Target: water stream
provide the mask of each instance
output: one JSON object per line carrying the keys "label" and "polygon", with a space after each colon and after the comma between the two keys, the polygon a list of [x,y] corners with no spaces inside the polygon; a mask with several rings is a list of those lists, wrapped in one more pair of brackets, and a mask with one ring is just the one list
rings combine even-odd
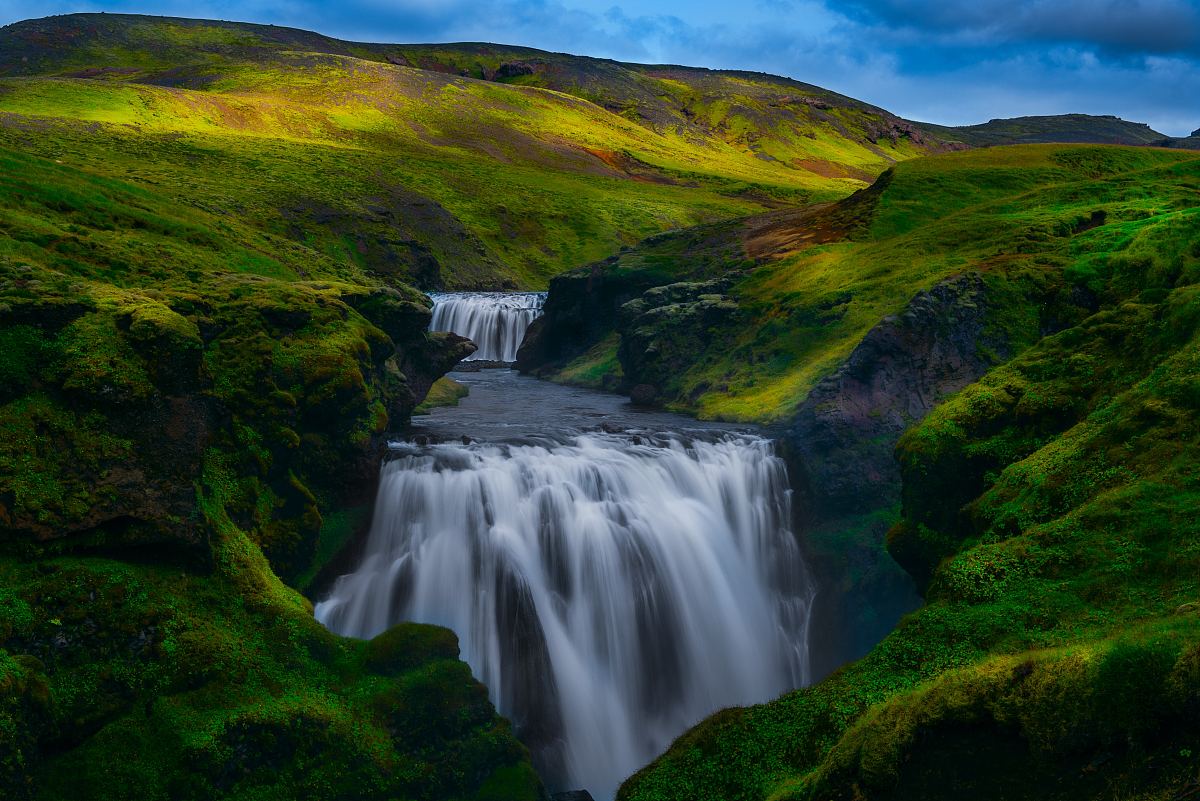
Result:
{"label": "water stream", "polygon": [[535,292],[511,293],[458,292],[454,293],[430,293],[434,306],[431,331],[452,331],[473,340],[478,349],[467,361],[479,360],[505,362],[513,362],[530,323],[541,313],[547,294]]}
{"label": "water stream", "polygon": [[460,407],[436,410],[393,446],[382,470],[374,518],[360,564],[334,584],[315,612],[319,620],[338,633],[367,638],[405,620],[445,625],[459,634],[463,656],[533,753],[535,762],[551,790],[586,788],[598,799],[611,799],[622,780],[662,752],[676,736],[719,708],[763,702],[808,681],[807,626],[814,590],[791,526],[790,494],[784,463],[759,433],[633,409],[620,397],[536,381],[503,369],[454,375],[472,390]]}

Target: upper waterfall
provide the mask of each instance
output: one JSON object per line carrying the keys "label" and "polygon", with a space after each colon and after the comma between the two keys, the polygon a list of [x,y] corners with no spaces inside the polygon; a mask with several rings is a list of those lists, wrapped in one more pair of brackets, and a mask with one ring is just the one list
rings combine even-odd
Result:
{"label": "upper waterfall", "polygon": [[504,362],[513,362],[530,323],[540,315],[546,298],[546,293],[461,292],[457,293],[429,293],[435,305],[430,329],[434,331],[451,331],[472,340],[479,349],[466,360],[482,360]]}
{"label": "upper waterfall", "polygon": [[[715,430],[657,434],[639,431],[581,431],[495,442],[397,443],[382,472],[375,514],[360,566],[338,580],[316,610],[318,619],[338,633],[368,638],[403,620],[445,625],[459,634],[464,658],[533,752],[536,763],[551,788],[587,788],[599,799],[611,799],[621,781],[654,758],[690,726],[723,707],[763,702],[808,682],[807,626],[814,590],[793,531],[786,471],[770,441],[750,433]],[[564,409],[578,403],[579,390],[564,390]],[[553,408],[543,414],[552,428]]]}

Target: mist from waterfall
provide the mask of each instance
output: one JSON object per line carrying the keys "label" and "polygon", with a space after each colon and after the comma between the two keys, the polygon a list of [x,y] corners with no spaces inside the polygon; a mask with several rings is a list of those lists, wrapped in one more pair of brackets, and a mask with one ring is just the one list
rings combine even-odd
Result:
{"label": "mist from waterfall", "polygon": [[430,331],[451,331],[471,339],[479,349],[465,361],[481,360],[503,362],[513,362],[530,323],[541,314],[547,293],[461,292],[457,293],[429,293],[434,305]]}
{"label": "mist from waterfall", "polygon": [[723,707],[763,702],[808,682],[807,626],[814,590],[790,524],[790,497],[785,468],[766,438],[722,431],[697,438],[595,433],[522,444],[469,444],[401,445],[383,468],[374,519],[360,566],[339,579],[315,611],[319,620],[340,634],[369,638],[402,620],[444,625],[459,634],[463,656],[532,751],[535,762],[551,789],[587,788],[599,799],[611,799],[621,781],[659,754],[686,729]]}

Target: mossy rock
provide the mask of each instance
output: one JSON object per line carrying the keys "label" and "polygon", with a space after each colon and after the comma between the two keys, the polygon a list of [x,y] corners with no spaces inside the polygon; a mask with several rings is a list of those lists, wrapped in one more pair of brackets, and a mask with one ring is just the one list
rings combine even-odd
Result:
{"label": "mossy rock", "polygon": [[383,675],[397,675],[429,662],[441,660],[457,660],[459,656],[459,645],[457,637],[451,630],[442,627],[413,623],[404,623],[392,627],[367,642],[364,647],[364,663],[368,670]]}

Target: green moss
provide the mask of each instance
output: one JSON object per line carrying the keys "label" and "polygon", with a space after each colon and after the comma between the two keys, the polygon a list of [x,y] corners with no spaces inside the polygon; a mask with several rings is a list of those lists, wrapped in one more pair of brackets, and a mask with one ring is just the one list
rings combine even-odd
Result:
{"label": "green moss", "polygon": [[[492,775],[508,776],[522,798],[541,792],[525,754],[467,669],[437,642],[449,632],[379,646],[335,637],[314,621],[310,604],[280,580],[308,581],[358,527],[365,509],[346,509],[375,463],[375,443],[389,425],[401,425],[417,401],[409,384],[429,380],[447,356],[444,341],[426,336],[429,302],[413,289],[380,287],[355,268],[298,245],[272,246],[263,233],[124,183],[66,170],[34,157],[5,153],[7,170],[0,179],[0,364],[6,380],[0,404],[0,795],[13,798],[149,799],[472,798]],[[431,749],[418,728],[388,722],[392,708],[422,709],[441,739]],[[270,252],[250,274],[235,256],[260,248]],[[363,655],[389,653],[386,675]]]}
{"label": "green moss", "polygon": [[552,376],[553,380],[573,385],[602,389],[613,389],[623,381],[624,377],[618,355],[619,336],[614,332],[573,360]]}
{"label": "green moss", "polygon": [[1089,291],[1102,303],[1190,280],[1196,269],[1194,192],[1200,183],[1200,162],[1194,154],[1142,148],[1023,146],[942,155],[898,163],[873,188],[826,209],[794,214],[786,224],[777,214],[693,229],[651,239],[598,268],[606,278],[650,285],[726,277],[740,312],[684,350],[689,357],[636,380],[660,386],[669,405],[709,418],[764,422],[785,419],[820,380],[837,369],[871,328],[888,316],[901,313],[917,292],[971,270],[985,281],[989,309],[985,325],[988,340],[1007,343],[1007,351],[980,354],[998,364],[1037,341],[1047,328],[1071,327],[1090,312]]}
{"label": "green moss", "polygon": [[413,414],[418,415],[428,414],[435,408],[451,406],[457,406],[460,400],[469,395],[469,388],[465,385],[447,377],[442,377],[431,387],[424,401],[414,409]]}

